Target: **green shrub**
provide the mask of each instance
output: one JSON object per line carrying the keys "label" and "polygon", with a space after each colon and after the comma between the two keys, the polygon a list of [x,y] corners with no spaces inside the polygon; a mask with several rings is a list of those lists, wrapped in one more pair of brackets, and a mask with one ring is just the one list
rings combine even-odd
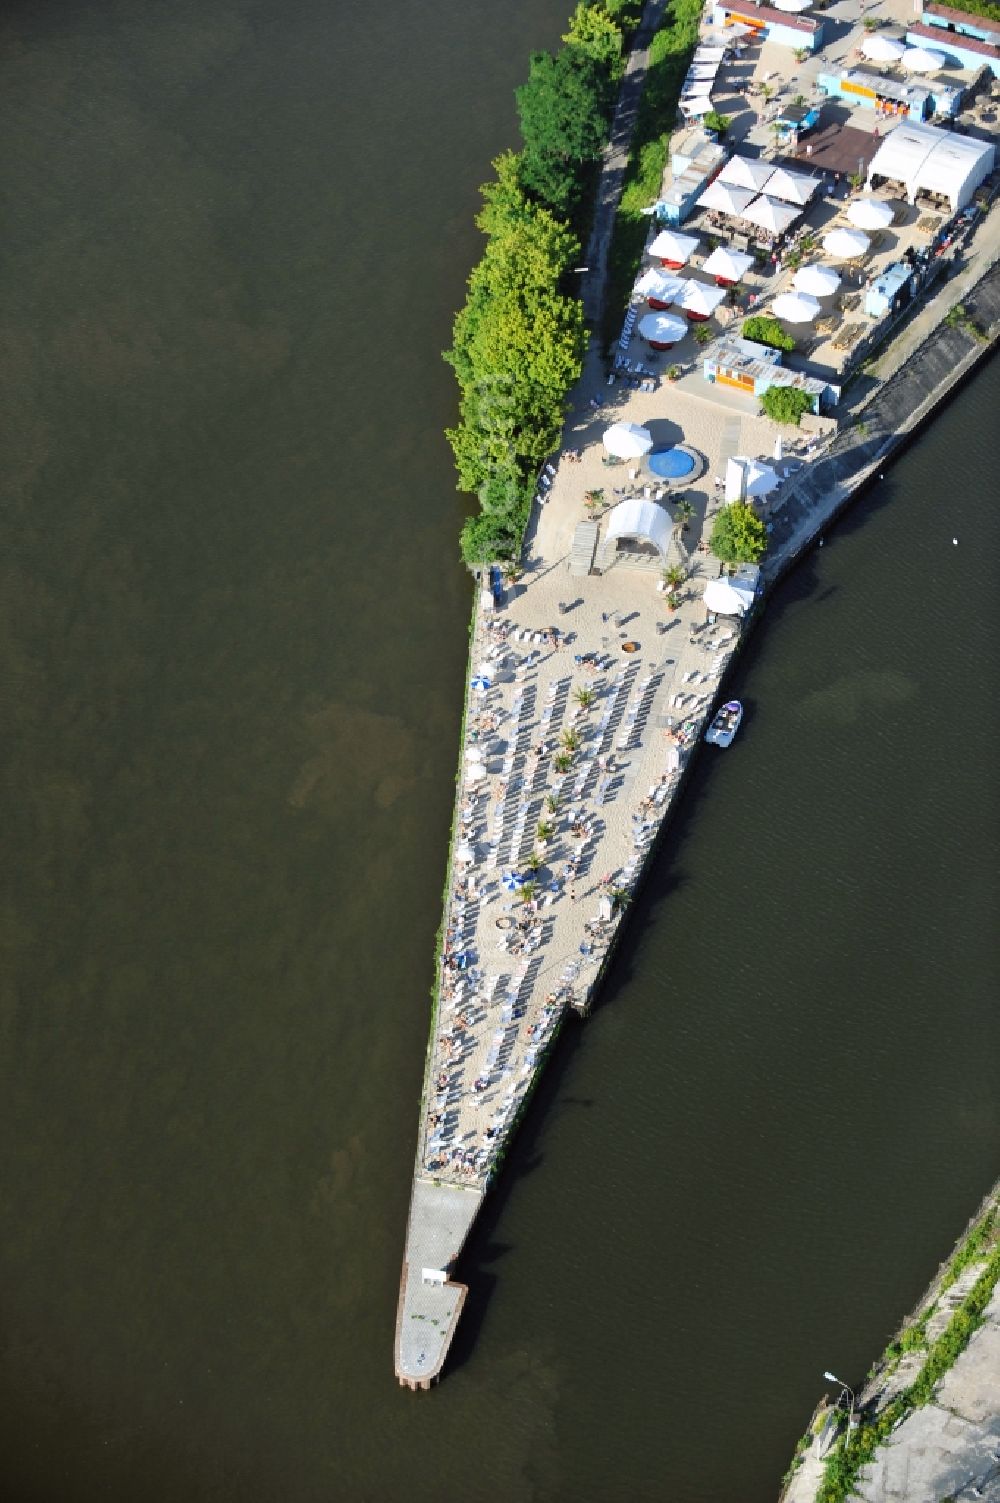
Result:
{"label": "green shrub", "polygon": [[795,347],[795,340],[782,327],[778,320],[770,315],[753,315],[744,321],[742,332],[744,338],[784,351],[792,351]]}
{"label": "green shrub", "polygon": [[793,387],[773,386],[766,391],[762,398],[762,407],[767,416],[778,422],[798,426],[804,413],[812,410],[813,404],[812,398],[805,392]]}

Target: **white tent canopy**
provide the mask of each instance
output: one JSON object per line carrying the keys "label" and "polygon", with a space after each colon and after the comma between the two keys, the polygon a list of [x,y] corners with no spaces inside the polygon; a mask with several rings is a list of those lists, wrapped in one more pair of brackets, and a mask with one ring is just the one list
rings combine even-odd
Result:
{"label": "white tent canopy", "polygon": [[851,260],[865,254],[870,247],[869,237],[858,229],[837,228],[825,236],[822,243],[824,250],[836,260]]}
{"label": "white tent canopy", "polygon": [[929,73],[942,69],[946,64],[947,59],[942,53],[921,47],[907,47],[901,57],[902,66],[908,71],[920,73]]}
{"label": "white tent canopy", "polygon": [[806,174],[794,172],[784,168],[777,168],[767,180],[766,189],[767,196],[802,206],[808,203],[819,187],[819,179]]}
{"label": "white tent canopy", "polygon": [[707,317],[716,309],[726,296],[725,290],[714,285],[693,280],[687,280],[682,296],[679,301],[679,306],[688,312]]}
{"label": "white tent canopy", "polygon": [[877,33],[864,39],[861,44],[861,51],[864,57],[872,61],[891,63],[899,61],[903,56],[906,50],[905,44],[895,39]]}
{"label": "white tent canopy", "polygon": [[728,160],[715,181],[753,190],[757,192],[763,189],[769,178],[774,175],[775,167],[770,163],[737,155]]}
{"label": "white tent canopy", "polygon": [[921,190],[948,197],[954,212],[969,203],[976,188],[994,169],[995,145],[970,136],[959,135],[917,122],[905,121],[890,132],[869,164],[867,181],[870,186],[878,177],[903,182],[911,204]]}
{"label": "white tent canopy", "polygon": [[717,179],[697,200],[698,206],[735,217],[742,217],[744,212],[755,196],[753,191],[733,185],[723,183]]}
{"label": "white tent canopy", "polygon": [[793,13],[801,12],[807,10],[813,2],[813,0],[773,0],[774,6],[778,9],[786,12]]}
{"label": "white tent canopy", "polygon": [[705,261],[703,269],[706,274],[733,282],[738,282],[754,263],[754,259],[751,255],[720,246]]}
{"label": "white tent canopy", "polygon": [[659,233],[649,246],[649,254],[662,260],[682,264],[688,260],[700,243],[698,237],[682,234],[668,229]]}
{"label": "white tent canopy", "polygon": [[653,445],[652,437],[647,428],[640,425],[629,423],[615,423],[603,433],[603,444],[609,454],[618,458],[636,458],[648,453]]}
{"label": "white tent canopy", "polygon": [[783,233],[801,214],[801,208],[761,195],[748,206],[742,216],[746,221],[776,234]]}
{"label": "white tent canopy", "polygon": [[797,291],[803,292],[818,298],[832,295],[837,289],[841,280],[839,274],[831,268],[814,263],[800,268],[793,277],[793,283]]}
{"label": "white tent canopy", "polygon": [[659,267],[649,267],[635,283],[635,292],[643,297],[670,304],[680,295],[684,286],[684,280]]}
{"label": "white tent canopy", "polygon": [[669,346],[677,343],[686,335],[687,327],[685,320],[672,313],[662,312],[648,314],[639,321],[638,330],[640,336],[650,342]]}
{"label": "white tent canopy", "polygon": [[820,304],[815,298],[803,293],[795,292],[793,293],[784,293],[775,298],[771,308],[774,315],[785,322],[796,323],[811,323],[821,312]]}
{"label": "white tent canopy", "polygon": [[706,585],[703,598],[706,609],[714,614],[730,616],[741,616],[753,603],[754,594],[750,588],[741,582],[720,577],[709,581]]}
{"label": "white tent canopy", "polygon": [[681,100],[680,105],[682,112],[689,117],[694,117],[710,113],[714,108],[711,98],[706,96],[692,96]]}
{"label": "white tent canopy", "polygon": [[879,230],[887,227],[893,222],[894,212],[890,205],[877,199],[863,198],[852,203],[848,208],[847,215],[852,224],[863,230]]}
{"label": "white tent canopy", "polygon": [[622,502],[609,514],[606,544],[627,540],[653,544],[662,557],[666,557],[670,539],[671,527],[670,517],[666,510],[654,502],[638,498],[631,498]]}

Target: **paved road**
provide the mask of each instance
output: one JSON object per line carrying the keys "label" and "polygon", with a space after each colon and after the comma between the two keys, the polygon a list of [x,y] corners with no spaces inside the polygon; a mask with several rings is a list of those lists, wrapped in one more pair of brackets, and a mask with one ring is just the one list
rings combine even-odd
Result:
{"label": "paved road", "polygon": [[630,53],[602,166],[590,239],[587,246],[586,261],[589,269],[580,291],[586,319],[595,326],[601,318],[606,287],[607,265],[615,218],[623,189],[624,177],[649,61],[649,44],[661,23],[667,0],[646,0],[642,18]]}

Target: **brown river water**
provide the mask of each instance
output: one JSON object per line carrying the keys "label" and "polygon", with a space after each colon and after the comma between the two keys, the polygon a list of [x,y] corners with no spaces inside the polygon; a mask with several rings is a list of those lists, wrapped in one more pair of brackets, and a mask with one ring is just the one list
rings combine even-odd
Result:
{"label": "brown river water", "polygon": [[392,1381],[392,1339],[460,718],[470,591],[456,552],[462,510],[441,431],[454,416],[455,390],[439,357],[476,250],[476,187],[514,133],[512,89],[564,27],[568,0],[360,4],[357,0],[42,1],[9,5],[0,24],[4,213],[0,683],[4,686],[0,1120],[0,1495],[14,1503],[492,1503],[501,1500],[769,1503],[829,1368],[858,1380],[997,1174],[995,560],[1000,549],[992,455],[1000,372],[989,366],[775,595],[732,681],[748,712],[732,753],[701,758],[596,1014],[564,1038],[463,1265],[473,1290],[446,1381],[430,1395],[403,1394]]}

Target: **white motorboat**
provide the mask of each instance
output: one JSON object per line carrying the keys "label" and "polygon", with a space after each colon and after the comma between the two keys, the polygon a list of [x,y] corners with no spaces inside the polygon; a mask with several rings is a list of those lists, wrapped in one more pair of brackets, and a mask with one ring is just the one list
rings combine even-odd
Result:
{"label": "white motorboat", "polygon": [[705,741],[723,748],[730,746],[739,728],[743,713],[742,703],[734,700],[723,705],[714,716],[705,734]]}

